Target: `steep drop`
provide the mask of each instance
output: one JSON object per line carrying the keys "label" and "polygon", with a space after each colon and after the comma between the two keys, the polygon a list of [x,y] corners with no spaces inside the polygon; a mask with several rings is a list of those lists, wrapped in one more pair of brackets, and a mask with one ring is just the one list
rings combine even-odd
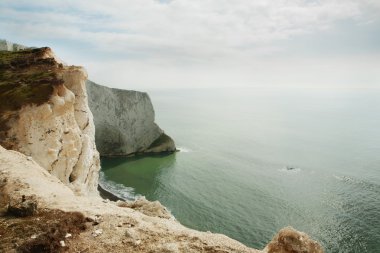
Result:
{"label": "steep drop", "polygon": [[102,156],[121,156],[139,153],[151,153],[174,152],[176,148],[173,140],[161,130],[159,126],[154,122],[155,118],[155,113],[150,99],[147,93],[143,92],[110,88],[100,85],[88,80],[87,83],[88,99],[90,108],[94,115],[94,120],[96,131],[96,144],[99,151]]}

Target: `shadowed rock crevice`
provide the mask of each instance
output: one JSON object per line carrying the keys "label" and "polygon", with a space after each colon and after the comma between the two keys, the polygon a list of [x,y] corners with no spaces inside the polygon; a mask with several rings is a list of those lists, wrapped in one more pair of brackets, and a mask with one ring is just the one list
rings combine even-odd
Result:
{"label": "shadowed rock crevice", "polygon": [[265,249],[269,253],[324,253],[323,249],[319,243],[313,240],[306,234],[298,231],[291,227],[287,227],[280,230],[279,232],[267,246]]}
{"label": "shadowed rock crevice", "polygon": [[175,152],[176,150],[174,142],[171,137],[170,137],[164,133],[162,133],[147,149],[142,152],[147,153],[168,153]]}

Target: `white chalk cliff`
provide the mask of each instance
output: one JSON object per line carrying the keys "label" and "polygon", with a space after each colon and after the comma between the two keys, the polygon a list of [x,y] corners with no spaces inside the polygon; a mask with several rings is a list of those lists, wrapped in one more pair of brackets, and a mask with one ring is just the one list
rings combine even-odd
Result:
{"label": "white chalk cliff", "polygon": [[128,155],[138,153],[150,153],[173,152],[176,148],[173,140],[163,132],[155,122],[155,114],[154,109],[148,94],[144,92],[111,88],[99,85],[88,80],[87,83],[88,99],[90,108],[94,115],[94,121],[96,129],[96,143],[98,150],[102,156],[109,156]]}
{"label": "white chalk cliff", "polygon": [[[0,63],[4,75],[2,89],[2,121],[4,126],[0,131],[0,144],[7,148],[11,148],[31,157],[40,165],[67,185],[78,194],[97,194],[98,174],[100,167],[99,154],[96,148],[94,139],[95,131],[92,114],[88,106],[85,81],[88,75],[82,67],[65,66],[58,62],[50,48],[31,49],[28,54],[21,51],[8,61]],[[20,107],[9,111],[5,111],[7,104],[20,102]],[[15,84],[4,78],[15,73],[20,78]],[[41,69],[35,69],[34,62],[40,64]],[[30,94],[34,91],[38,94]],[[24,58],[24,62],[19,58]]]}

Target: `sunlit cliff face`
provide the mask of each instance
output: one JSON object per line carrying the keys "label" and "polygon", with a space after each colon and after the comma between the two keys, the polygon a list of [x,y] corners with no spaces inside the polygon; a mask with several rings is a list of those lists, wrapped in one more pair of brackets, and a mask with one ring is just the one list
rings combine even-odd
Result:
{"label": "sunlit cliff face", "polygon": [[53,52],[48,48],[41,48],[15,52],[1,52],[0,67],[3,74],[0,78],[0,88],[3,96],[0,108],[2,112],[1,123],[1,146],[19,151],[31,157],[41,166],[61,180],[64,184],[68,185],[78,194],[96,194],[98,174],[100,168],[99,155],[96,149],[94,139],[95,131],[91,112],[88,107],[85,83],[87,76],[86,72],[80,67],[68,67],[56,61]]}

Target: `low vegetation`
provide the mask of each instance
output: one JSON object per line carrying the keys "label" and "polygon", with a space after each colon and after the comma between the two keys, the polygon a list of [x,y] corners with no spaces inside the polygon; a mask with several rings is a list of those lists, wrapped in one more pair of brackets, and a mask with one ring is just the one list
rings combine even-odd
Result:
{"label": "low vegetation", "polygon": [[14,116],[14,111],[18,110],[23,106],[33,104],[39,105],[48,101],[54,90],[54,86],[57,85],[63,84],[63,80],[58,77],[58,75],[63,66],[51,58],[44,59],[43,57],[49,48],[40,48],[36,49],[30,49],[14,52],[4,51],[0,51],[0,131],[7,128],[6,123],[10,118]]}
{"label": "low vegetation", "polygon": [[39,211],[36,215],[25,217],[17,217],[9,214],[9,213],[0,218],[0,252],[46,253],[61,252],[70,252],[70,241],[78,236],[78,234],[86,230],[86,220],[82,213],[76,212],[66,212],[59,210],[44,209]]}

